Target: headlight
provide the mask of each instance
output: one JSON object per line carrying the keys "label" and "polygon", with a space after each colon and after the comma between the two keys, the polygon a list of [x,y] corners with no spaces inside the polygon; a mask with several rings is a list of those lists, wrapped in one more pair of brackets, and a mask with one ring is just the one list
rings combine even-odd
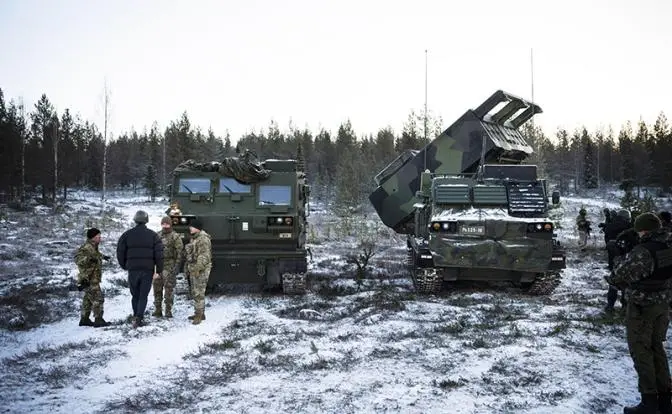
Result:
{"label": "headlight", "polygon": [[186,217],[182,217],[180,220],[180,221],[182,224],[186,224],[187,223],[187,219]]}
{"label": "headlight", "polygon": [[541,224],[537,224],[536,227],[537,230],[541,230],[542,229],[542,225]]}

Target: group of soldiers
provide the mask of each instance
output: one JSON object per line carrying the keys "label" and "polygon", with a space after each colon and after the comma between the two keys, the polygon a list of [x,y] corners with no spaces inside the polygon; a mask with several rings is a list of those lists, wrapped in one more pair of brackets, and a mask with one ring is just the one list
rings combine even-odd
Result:
{"label": "group of soldiers", "polygon": [[[174,291],[178,273],[183,269],[189,279],[190,293],[194,303],[194,314],[187,318],[195,325],[200,324],[205,318],[205,292],[211,270],[212,254],[210,235],[203,230],[203,224],[198,220],[194,220],[189,224],[190,240],[185,246],[179,234],[173,230],[171,218],[166,216],[161,219],[161,230],[154,232],[146,227],[149,218],[147,213],[141,210],[134,215],[135,227],[122,234],[117,243],[117,257],[120,267],[127,271],[133,311],[132,324],[134,329],[145,324],[144,315],[150,288],[154,290],[154,317],[173,318]],[[75,262],[78,268],[77,285],[79,290],[84,292],[81,308],[80,326],[103,327],[111,324],[103,319],[104,308],[104,296],[100,286],[102,278],[102,261],[111,259],[99,251],[101,240],[101,231],[95,227],[87,230],[85,243],[75,253]],[[89,319],[92,312],[95,320]]]}
{"label": "group of soldiers", "polygon": [[[627,210],[616,211],[605,210],[605,222],[600,224],[605,240],[610,274],[605,278],[609,285],[606,312],[613,312],[618,292],[622,292],[621,303],[625,312],[625,324],[628,347],[638,378],[638,389],[641,395],[641,400],[638,405],[624,408],[624,413],[655,413],[672,414],[672,382],[664,343],[667,337],[672,299],[672,226],[670,212],[662,212],[657,215],[649,212],[638,215],[633,222]],[[577,219],[577,226],[584,223],[586,215],[584,209]]]}

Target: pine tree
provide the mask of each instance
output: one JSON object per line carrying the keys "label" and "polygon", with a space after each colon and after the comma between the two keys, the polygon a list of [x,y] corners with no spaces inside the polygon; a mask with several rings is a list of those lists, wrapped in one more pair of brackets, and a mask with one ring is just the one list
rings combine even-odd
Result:
{"label": "pine tree", "polygon": [[635,161],[632,137],[632,131],[630,123],[628,121],[622,128],[619,134],[619,141],[618,145],[621,158],[621,189],[632,188],[636,184]]}
{"label": "pine tree", "polygon": [[146,173],[144,177],[144,186],[146,190],[148,195],[150,196],[150,200],[153,202],[158,195],[159,186],[158,184],[156,171],[152,164],[148,164],[146,169]]}
{"label": "pine tree", "polygon": [[398,154],[410,149],[416,150],[422,148],[422,138],[419,134],[418,123],[418,117],[414,111],[412,110],[402,128],[402,134],[398,139],[395,146],[395,150]]}
{"label": "pine tree", "polygon": [[589,136],[587,131],[584,127],[581,136],[581,142],[583,149],[584,156],[583,159],[583,183],[586,188],[597,188],[597,175],[595,145]]}

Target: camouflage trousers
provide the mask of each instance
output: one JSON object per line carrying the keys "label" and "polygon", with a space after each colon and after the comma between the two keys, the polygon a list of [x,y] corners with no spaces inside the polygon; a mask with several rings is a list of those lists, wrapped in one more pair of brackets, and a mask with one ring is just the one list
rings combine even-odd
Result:
{"label": "camouflage trousers", "polygon": [[81,318],[88,318],[93,310],[93,318],[101,318],[103,314],[104,297],[99,283],[91,284],[86,290],[85,288],[81,308]]}
{"label": "camouflage trousers", "polygon": [[579,230],[579,239],[578,243],[579,247],[586,247],[586,246],[588,243],[589,233],[585,231]]}
{"label": "camouflage trousers", "polygon": [[638,389],[641,394],[654,394],[672,391],[672,382],[666,353],[663,343],[666,339],[669,321],[668,315],[669,309],[669,304],[665,303],[643,306],[635,304],[630,300],[627,305],[626,322],[626,330],[628,346],[638,377]]}
{"label": "camouflage trousers", "polygon": [[152,282],[154,294],[154,305],[155,309],[159,309],[161,306],[164,299],[165,298],[166,309],[172,309],[174,298],[174,288],[176,284],[176,274],[174,269],[163,269],[162,276],[160,279],[156,279]]}
{"label": "camouflage trousers", "polygon": [[204,272],[198,275],[190,276],[191,283],[192,295],[194,303],[195,312],[204,311],[205,305],[205,293],[209,277],[210,272],[210,268],[207,268]]}

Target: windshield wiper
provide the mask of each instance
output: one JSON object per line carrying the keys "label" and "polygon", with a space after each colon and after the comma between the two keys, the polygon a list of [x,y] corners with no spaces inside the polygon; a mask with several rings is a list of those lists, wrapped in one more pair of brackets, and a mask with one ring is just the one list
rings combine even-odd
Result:
{"label": "windshield wiper", "polygon": [[260,200],[260,203],[271,205],[275,205],[277,203],[270,201]]}
{"label": "windshield wiper", "polygon": [[219,183],[221,184],[220,185],[226,189],[229,193],[229,194],[233,194],[233,192],[229,187],[224,184]]}
{"label": "windshield wiper", "polygon": [[183,187],[191,194],[193,194],[193,192],[190,188],[183,184],[182,187]]}

